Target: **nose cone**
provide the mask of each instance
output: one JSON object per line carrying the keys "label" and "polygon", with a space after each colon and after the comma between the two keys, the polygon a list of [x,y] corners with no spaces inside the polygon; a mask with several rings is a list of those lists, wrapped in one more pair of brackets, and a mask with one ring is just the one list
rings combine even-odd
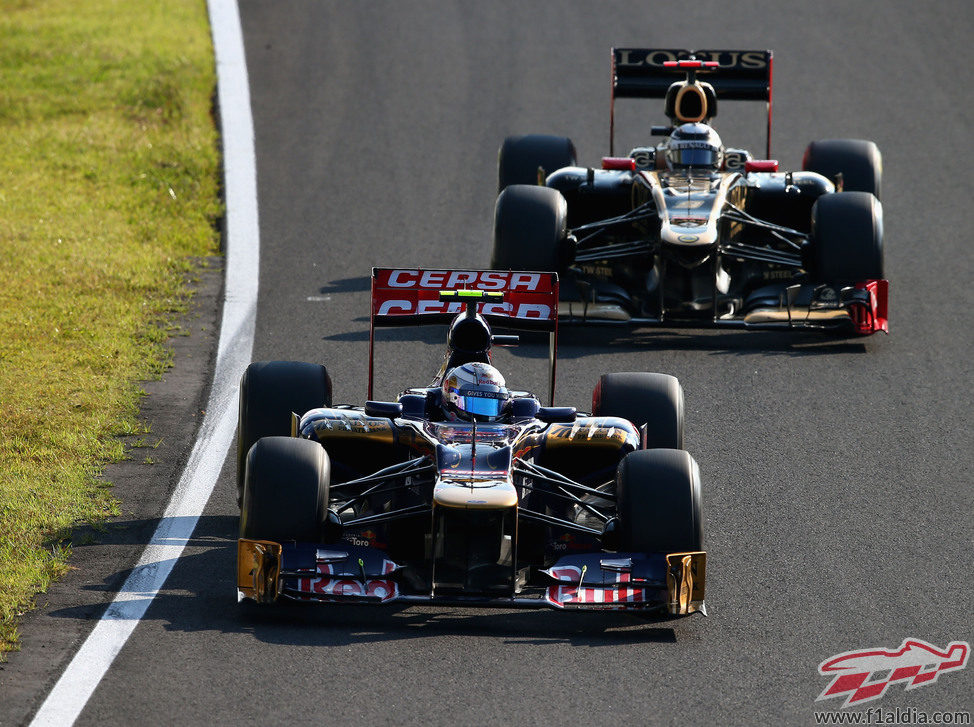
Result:
{"label": "nose cone", "polygon": [[681,265],[688,268],[695,267],[708,260],[717,247],[718,237],[716,225],[709,225],[706,219],[698,221],[691,218],[673,218],[661,227],[661,238],[666,254]]}
{"label": "nose cone", "polygon": [[462,479],[448,480],[443,479],[434,486],[433,499],[435,504],[444,507],[460,509],[493,510],[507,509],[515,507],[518,501],[517,492],[511,483],[504,480],[477,480],[473,483]]}

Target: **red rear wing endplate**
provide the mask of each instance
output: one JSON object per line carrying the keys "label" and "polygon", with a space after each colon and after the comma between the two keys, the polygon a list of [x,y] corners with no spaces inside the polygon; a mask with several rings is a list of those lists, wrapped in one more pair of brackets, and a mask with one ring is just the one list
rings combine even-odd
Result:
{"label": "red rear wing endplate", "polygon": [[718,99],[766,101],[768,114],[766,159],[771,157],[772,80],[773,54],[771,50],[707,50],[624,48],[613,48],[611,61],[612,89],[610,108],[610,155],[614,154],[614,103],[616,98],[664,98],[671,84],[679,80],[682,69],[664,68],[666,62],[686,59],[691,55],[704,62],[716,61],[719,65],[716,69],[700,69],[705,74],[701,79],[712,85]]}
{"label": "red rear wing endplate", "polygon": [[478,311],[490,324],[510,329],[549,332],[549,392],[552,405],[554,396],[558,314],[559,283],[557,273],[526,271],[490,271],[404,268],[372,268],[368,398],[373,399],[374,332],[377,327],[386,327],[448,323],[464,309],[464,302],[443,302],[438,298],[441,290],[480,290],[505,293],[503,303],[479,303]]}

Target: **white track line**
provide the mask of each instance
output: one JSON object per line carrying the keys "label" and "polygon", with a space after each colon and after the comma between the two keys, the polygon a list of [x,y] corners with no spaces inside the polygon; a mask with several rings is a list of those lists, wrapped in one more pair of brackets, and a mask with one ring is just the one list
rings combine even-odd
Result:
{"label": "white track line", "polygon": [[259,269],[259,241],[253,125],[242,33],[236,0],[207,0],[215,50],[223,147],[226,200],[226,279],[222,323],[213,383],[203,422],[194,447],[173,496],[152,539],[115,598],[40,707],[31,724],[63,726],[73,724],[171,572],[193,532],[217,480],[235,431],[237,388],[240,377],[251,358],[254,333]]}

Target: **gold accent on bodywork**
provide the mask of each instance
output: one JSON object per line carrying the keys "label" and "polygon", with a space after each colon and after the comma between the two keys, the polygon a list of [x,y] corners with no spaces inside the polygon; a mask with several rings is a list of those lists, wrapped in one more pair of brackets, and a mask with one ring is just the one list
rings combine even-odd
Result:
{"label": "gold accent on bodywork", "polygon": [[792,307],[790,314],[787,307],[775,308],[761,308],[751,311],[744,316],[745,323],[759,324],[770,323],[789,323],[798,326],[823,322],[829,323],[844,319],[851,319],[849,312],[846,308],[810,309],[806,306],[802,307]]}
{"label": "gold accent on bodywork", "polygon": [[237,586],[240,596],[262,603],[273,603],[279,595],[282,546],[276,542],[245,539],[241,538],[238,542],[237,559]]}
{"label": "gold accent on bodywork", "polygon": [[[679,175],[665,172],[661,179],[661,172],[641,171],[633,185],[632,202],[634,209],[652,197],[660,222],[659,235],[662,242],[678,246],[712,245],[719,239],[719,225],[725,203],[740,205],[744,187],[736,186],[741,177],[738,173],[721,173],[717,189],[712,191],[710,176],[692,178],[688,188]],[[683,241],[678,238],[688,236],[697,236],[695,241]],[[702,223],[694,225],[689,221],[699,219]]]}
{"label": "gold accent on bodywork", "polygon": [[577,446],[579,442],[587,446],[623,448],[627,444],[634,449],[639,449],[640,438],[638,431],[626,420],[616,417],[579,417],[573,424],[554,424],[550,426],[546,438],[546,446],[549,450],[567,446]]}
{"label": "gold accent on bodywork", "polygon": [[668,612],[672,615],[686,615],[700,611],[705,611],[704,603],[706,574],[706,553],[702,551],[675,553],[666,555],[667,569],[666,575],[668,598]]}
{"label": "gold accent on bodywork", "polygon": [[303,427],[307,433],[309,426],[316,440],[324,444],[330,441],[366,437],[371,441],[392,445],[395,441],[394,427],[389,419],[378,417],[370,417],[359,411],[324,409],[306,416]]}
{"label": "gold accent on bodywork", "polygon": [[[675,119],[681,124],[686,123],[700,122],[707,118],[710,110],[707,101],[706,95],[702,88],[695,83],[689,83],[680,87],[676,95],[674,106]],[[696,96],[700,111],[693,116],[682,113],[684,97],[688,95]]]}
{"label": "gold accent on bodywork", "polygon": [[[661,220],[660,238],[665,243],[675,245],[688,244],[692,245],[715,244],[719,237],[719,223],[732,186],[741,176],[736,174],[726,174],[721,176],[718,188],[714,192],[694,189],[691,182],[690,189],[690,196],[685,195],[686,186],[682,187],[676,183],[671,183],[668,188],[679,191],[677,195],[671,198],[663,197],[667,212]],[[703,225],[688,226],[685,218],[698,216],[700,212],[707,212]],[[685,202],[703,201],[705,204],[688,207]],[[681,224],[673,224],[673,220],[680,220]],[[694,237],[697,239],[680,239]]]}

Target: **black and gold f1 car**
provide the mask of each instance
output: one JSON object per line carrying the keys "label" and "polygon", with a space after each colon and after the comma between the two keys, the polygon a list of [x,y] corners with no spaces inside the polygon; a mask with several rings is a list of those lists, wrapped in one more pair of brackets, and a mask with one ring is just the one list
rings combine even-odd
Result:
{"label": "black and gold f1 car", "polygon": [[[499,153],[492,268],[556,270],[562,274],[561,314],[564,319],[655,324],[827,330],[864,335],[887,330],[887,284],[883,270],[883,222],[880,195],[882,164],[880,152],[872,141],[842,139],[813,142],[805,152],[802,171],[781,172],[771,154],[772,51],[702,51],[614,48],[612,52],[612,102],[610,116],[610,153],[597,169],[577,166],[574,144],[566,137],[531,135],[506,138]],[[725,148],[712,126],[719,100],[755,100],[767,103],[767,143],[763,161],[743,149]],[[668,125],[653,126],[650,133],[663,137],[661,143],[633,149],[626,157],[615,157],[615,100],[625,98],[663,98]]]}
{"label": "black and gold f1 car", "polygon": [[471,379],[469,389],[456,384],[459,370],[488,371],[492,345],[516,345],[517,335],[493,335],[490,324],[549,332],[552,398],[557,327],[558,277],[553,273],[446,270],[374,269],[369,394],[376,327],[450,321],[445,361],[430,386],[406,389],[395,401],[367,401],[363,407],[332,405],[330,379],[323,365],[293,362],[251,363],[241,381],[238,441],[240,516],[237,577],[238,598],[267,604],[279,601],[438,604],[565,609],[622,609],[677,616],[704,611],[705,568],[699,467],[683,447],[683,392],[674,376],[646,373],[603,374],[595,388],[592,414],[578,414],[574,408],[545,406],[530,392],[507,390],[501,377]]}

